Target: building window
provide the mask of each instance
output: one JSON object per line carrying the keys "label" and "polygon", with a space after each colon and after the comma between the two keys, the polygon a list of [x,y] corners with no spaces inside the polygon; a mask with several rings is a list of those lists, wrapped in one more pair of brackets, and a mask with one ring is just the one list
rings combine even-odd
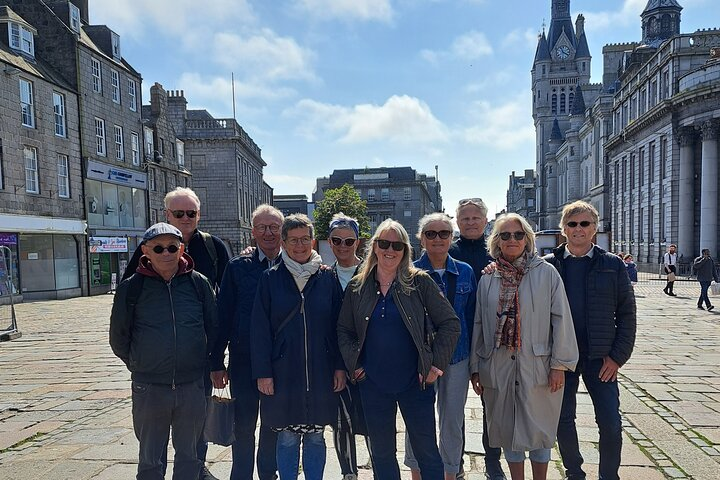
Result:
{"label": "building window", "polygon": [[546,75],[546,65],[542,65],[542,75]]}
{"label": "building window", "polygon": [[184,143],[180,141],[176,141],[177,159],[178,165],[182,167],[184,166]]}
{"label": "building window", "polygon": [[153,133],[152,129],[146,127],[144,128],[145,148],[145,154],[147,159],[152,159],[154,155],[154,150]]}
{"label": "building window", "polygon": [[35,127],[34,110],[34,105],[33,84],[27,80],[21,79],[19,80],[20,88],[20,94],[22,117],[22,125],[33,128]]}
{"label": "building window", "polygon": [[2,140],[0,137],[0,190],[4,189],[4,185],[3,166],[3,155]]}
{"label": "building window", "polygon": [[411,217],[412,215],[412,214],[411,210],[405,210],[404,213],[404,217]]}
{"label": "building window", "polygon": [[367,198],[368,201],[375,201],[375,196],[376,194],[375,189],[371,188],[372,189],[368,189]]}
{"label": "building window", "polygon": [[148,178],[149,184],[149,190],[151,191],[155,191],[157,190],[156,185],[156,170],[151,168],[149,172]]}
{"label": "building window", "polygon": [[660,166],[659,164],[660,172],[660,178],[664,180],[666,176],[667,160],[667,140],[665,137],[661,137],[660,142]]}
{"label": "building window", "polygon": [[35,194],[39,193],[38,170],[37,157],[37,148],[25,146],[24,151],[25,175],[26,179],[25,186],[26,192]]}
{"label": "building window", "polygon": [[97,93],[102,93],[102,84],[101,65],[99,61],[94,58],[91,58],[92,80],[93,87],[93,91]]}
{"label": "building window", "polygon": [[9,34],[9,39],[10,47],[14,49],[19,50],[33,57],[34,57],[34,41],[33,32],[18,23],[10,23]]}
{"label": "building window", "polygon": [[566,113],[566,97],[565,93],[561,93],[560,96],[560,100],[559,111],[562,115],[562,113]]}
{"label": "building window", "polygon": [[55,136],[65,137],[66,133],[65,106],[65,97],[61,93],[53,92],[54,115],[55,123]]}
{"label": "building window", "polygon": [[70,198],[69,172],[69,165],[68,156],[66,155],[59,154],[58,157],[57,167],[58,171],[58,196],[61,198]]}
{"label": "building window", "polygon": [[120,85],[119,74],[116,70],[111,70],[111,78],[112,98],[112,102],[120,104]]}
{"label": "building window", "polygon": [[572,110],[574,102],[574,92],[570,92],[568,96],[568,108],[571,113],[572,113]]}
{"label": "building window", "polygon": [[116,159],[124,162],[124,148],[123,127],[115,125],[114,128],[114,136],[116,148]]}
{"label": "building window", "polygon": [[81,24],[80,11],[78,7],[71,2],[68,2],[69,8],[69,15],[70,25],[71,29],[78,33],[80,33]]}
{"label": "building window", "polygon": [[134,80],[128,78],[128,95],[130,100],[129,103],[129,107],[131,111],[137,111],[137,103],[136,84]]}
{"label": "building window", "polygon": [[105,124],[104,120],[96,117],[95,119],[96,135],[96,151],[97,155],[104,156],[106,155],[106,147],[105,128]]}
{"label": "building window", "polygon": [[655,163],[654,165],[655,157],[655,143],[651,142],[649,145],[648,166],[648,181],[651,185],[654,180],[655,172]]}
{"label": "building window", "polygon": [[389,189],[387,188],[382,188],[381,191],[381,200],[384,201],[388,201],[389,199]]}
{"label": "building window", "polygon": [[131,131],[131,141],[132,161],[133,165],[139,166],[140,164],[139,138],[137,133]]}
{"label": "building window", "polygon": [[404,200],[407,201],[411,200],[412,198],[412,194],[411,187],[404,187]]}
{"label": "building window", "polygon": [[553,93],[552,95],[551,108],[551,112],[554,116],[555,115],[558,113],[557,108],[557,94]]}
{"label": "building window", "polygon": [[639,150],[639,184],[640,186],[644,186],[645,182],[645,149],[641,147]]}
{"label": "building window", "polygon": [[120,36],[113,32],[111,32],[111,38],[112,54],[114,59],[119,60],[121,59],[120,40]]}

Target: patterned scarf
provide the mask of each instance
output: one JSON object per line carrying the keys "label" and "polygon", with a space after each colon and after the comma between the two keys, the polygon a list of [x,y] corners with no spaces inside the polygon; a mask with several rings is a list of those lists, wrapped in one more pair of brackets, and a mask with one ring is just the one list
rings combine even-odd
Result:
{"label": "patterned scarf", "polygon": [[497,271],[501,277],[501,284],[497,314],[497,323],[495,335],[495,347],[498,348],[503,345],[510,349],[520,350],[521,346],[521,328],[520,309],[518,293],[518,288],[526,271],[528,254],[526,252],[511,264],[501,256],[496,261]]}

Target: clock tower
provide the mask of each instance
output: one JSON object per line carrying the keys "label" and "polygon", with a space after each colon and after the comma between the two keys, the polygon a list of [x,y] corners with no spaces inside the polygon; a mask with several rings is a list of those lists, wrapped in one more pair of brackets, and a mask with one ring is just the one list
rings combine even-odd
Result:
{"label": "clock tower", "polygon": [[[557,205],[557,192],[552,192],[553,184],[550,179],[556,177],[553,156],[562,143],[558,137],[558,127],[561,137],[569,128],[573,103],[577,86],[588,84],[590,80],[591,58],[584,29],[584,15],[578,15],[574,26],[571,17],[569,0],[551,0],[551,21],[547,34],[544,30],[538,38],[538,43],[531,73],[532,82],[533,116],[536,132],[536,166],[537,182],[536,203],[540,229],[557,229],[557,221],[562,205]],[[556,128],[555,136],[551,139],[554,123]]]}

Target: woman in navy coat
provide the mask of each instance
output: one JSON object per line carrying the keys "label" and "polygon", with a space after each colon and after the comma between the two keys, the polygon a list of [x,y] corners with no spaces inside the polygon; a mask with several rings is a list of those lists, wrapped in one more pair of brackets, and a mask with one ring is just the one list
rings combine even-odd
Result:
{"label": "woman in navy coat", "polygon": [[312,248],[313,228],[309,219],[303,214],[286,216],[281,230],[283,262],[263,273],[259,284],[251,321],[251,353],[252,371],[261,395],[261,422],[278,432],[277,453],[278,469],[281,480],[296,479],[298,474],[301,440],[303,444],[303,470],[306,479],[322,479],[326,455],[323,433],[324,427],[333,423],[337,414],[338,392],[345,388],[345,369],[337,347],[336,325],[343,293],[332,271],[320,269],[321,258]]}

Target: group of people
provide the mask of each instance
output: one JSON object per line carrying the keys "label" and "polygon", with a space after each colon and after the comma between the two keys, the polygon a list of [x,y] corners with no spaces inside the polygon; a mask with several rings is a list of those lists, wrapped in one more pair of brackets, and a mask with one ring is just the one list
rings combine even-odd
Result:
{"label": "group of people", "polygon": [[[634,296],[624,261],[592,244],[598,221],[597,211],[588,203],[576,202],[564,208],[560,225],[567,241],[543,259],[536,253],[534,231],[523,217],[512,213],[499,218],[487,236],[487,208],[480,198],[461,199],[455,213],[460,236],[454,240],[452,217],[435,212],[420,219],[417,234],[424,251],[414,263],[409,234],[400,223],[389,218],[377,226],[361,257],[359,222],[339,211],[330,222],[327,241],[337,261],[327,267],[314,249],[314,226],[305,214],[284,215],[269,204],[258,207],[252,215],[252,233],[257,247],[229,260],[221,241],[197,229],[201,203],[191,189],[176,189],[166,199],[168,223],[155,224],[146,231],[127,279],[118,286],[111,316],[110,345],[132,373],[133,424],[140,446],[137,479],[164,479],[170,430],[175,450],[173,479],[215,479],[204,464],[207,445],[201,441],[208,389],[229,387],[236,406],[231,479],[266,478],[297,479],[301,463],[305,479],[322,479],[327,455],[323,431],[330,424],[344,479],[357,479],[356,435],[365,436],[375,479],[399,479],[396,421],[398,407],[406,427],[404,462],[415,479],[435,480],[460,478],[464,475],[465,407],[469,385],[482,398],[486,479],[505,479],[499,460],[503,452],[513,480],[523,479],[525,455],[528,451],[534,479],[545,479],[552,446],[557,440],[568,479],[585,479],[575,423],[576,395],[581,376],[593,403],[600,435],[600,479],[618,479],[622,443],[617,372],[633,351],[636,324]],[[256,452],[255,433],[259,415],[260,426]]]}

